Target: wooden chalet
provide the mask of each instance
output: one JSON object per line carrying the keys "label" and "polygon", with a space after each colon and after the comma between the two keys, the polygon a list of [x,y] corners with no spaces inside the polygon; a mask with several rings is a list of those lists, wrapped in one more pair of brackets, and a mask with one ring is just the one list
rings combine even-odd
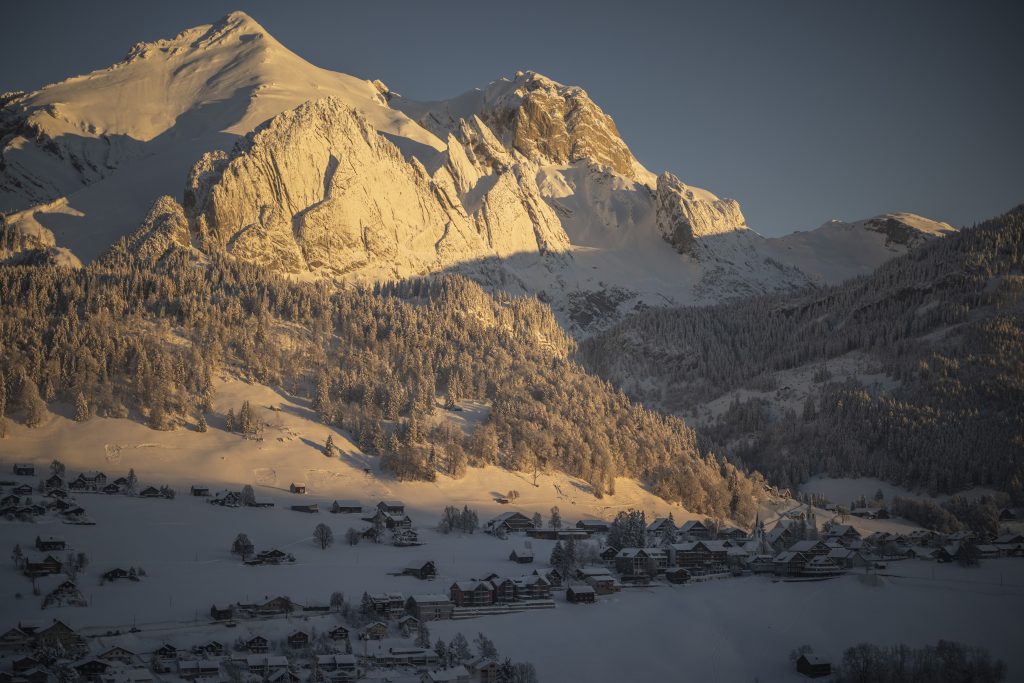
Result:
{"label": "wooden chalet", "polygon": [[511,578],[495,577],[490,580],[492,587],[493,602],[498,603],[510,603],[515,601],[516,597],[516,588],[515,583]]}
{"label": "wooden chalet", "polygon": [[614,576],[611,575],[606,568],[602,566],[591,567],[587,566],[576,571],[576,578],[593,587],[597,593],[602,595],[615,593],[619,590],[621,586]]}
{"label": "wooden chalet", "polygon": [[234,616],[234,607],[229,605],[228,607],[223,608],[219,608],[215,605],[211,605],[210,616],[215,621],[223,621],[232,619]]}
{"label": "wooden chalet", "polygon": [[515,598],[517,601],[526,600],[532,600],[549,599],[551,595],[551,583],[544,577],[538,574],[530,574],[514,580]]}
{"label": "wooden chalet", "polygon": [[290,508],[293,511],[311,514],[319,512],[318,505],[316,502],[311,504],[295,505],[291,505]]}
{"label": "wooden chalet", "polygon": [[377,526],[390,530],[399,529],[408,529],[412,527],[412,522],[411,518],[403,513],[388,513],[378,508],[372,516],[363,518],[363,521],[369,522]]}
{"label": "wooden chalet", "polygon": [[788,551],[793,552],[800,553],[808,557],[817,556],[828,556],[832,550],[823,541],[817,540],[801,540],[789,546]]}
{"label": "wooden chalet", "polygon": [[137,574],[134,570],[126,570],[122,568],[114,568],[104,573],[102,576],[103,581],[110,582],[121,580],[139,581],[139,578]]}
{"label": "wooden chalet", "polygon": [[260,635],[256,635],[246,641],[245,644],[246,650],[255,654],[261,654],[269,652],[270,647],[270,643],[268,639]]}
{"label": "wooden chalet", "polygon": [[403,595],[395,593],[380,593],[369,595],[370,602],[374,614],[387,619],[398,619],[405,613],[405,600]]}
{"label": "wooden chalet", "polygon": [[495,659],[491,658],[477,657],[464,664],[469,673],[471,681],[482,683],[497,683],[499,680],[499,675],[500,665]]}
{"label": "wooden chalet", "polygon": [[551,569],[543,571],[543,573],[539,570],[535,570],[533,574],[541,575],[550,583],[552,587],[562,587],[565,577],[555,568],[551,568]]}
{"label": "wooden chalet", "polygon": [[383,500],[378,502],[376,509],[386,514],[395,515],[405,515],[405,505],[402,501],[396,500]]}
{"label": "wooden chalet", "polygon": [[60,620],[55,620],[51,625],[34,633],[34,640],[36,644],[46,647],[54,647],[59,646],[67,650],[72,650],[82,647],[84,640],[79,634]]}
{"label": "wooden chalet", "polygon": [[190,495],[198,497],[209,497],[211,494],[209,487],[204,485],[199,485],[193,484],[190,488]]}
{"label": "wooden chalet", "polygon": [[116,483],[109,483],[100,490],[105,494],[110,495],[117,495],[123,493],[126,489]]}
{"label": "wooden chalet", "polygon": [[388,636],[388,627],[386,623],[379,621],[370,624],[363,628],[360,635],[360,639],[365,640],[382,640]]}
{"label": "wooden chalet", "polygon": [[61,551],[66,549],[66,541],[63,539],[58,537],[52,536],[43,537],[37,536],[35,540],[35,548],[40,551]]}
{"label": "wooden chalet", "polygon": [[567,587],[566,592],[566,600],[571,603],[592,603],[596,601],[596,592],[593,586],[574,584]]}
{"label": "wooden chalet", "polygon": [[153,662],[170,662],[178,660],[178,651],[176,647],[168,643],[164,643],[152,653]]}
{"label": "wooden chalet", "polygon": [[800,656],[796,662],[796,668],[797,672],[811,678],[830,676],[832,672],[831,662],[827,659],[818,655],[811,653],[807,653]]}
{"label": "wooden chalet", "polygon": [[81,680],[96,682],[100,680],[101,676],[107,672],[111,666],[109,662],[96,658],[91,658],[75,665],[74,668]]}
{"label": "wooden chalet", "polygon": [[667,536],[671,537],[675,535],[678,529],[673,521],[668,518],[660,517],[653,520],[647,527],[647,533],[658,538],[663,538]]}
{"label": "wooden chalet", "polygon": [[684,523],[679,529],[679,536],[683,538],[688,538],[692,540],[710,540],[711,536],[710,531],[704,523],[698,520],[691,520]]}
{"label": "wooden chalet", "polygon": [[434,579],[437,575],[436,566],[434,562],[429,560],[425,562],[419,562],[408,565],[402,570],[401,574],[415,577],[422,580]]}
{"label": "wooden chalet", "polygon": [[109,661],[120,661],[121,664],[131,664],[131,660],[135,658],[135,653],[130,650],[120,646],[119,644],[109,649],[99,653],[99,659],[105,659]]}
{"label": "wooden chalet", "polygon": [[328,632],[328,638],[334,641],[348,641],[350,636],[349,630],[345,626],[339,625]]}
{"label": "wooden chalet", "polygon": [[12,494],[19,496],[29,496],[33,494],[34,490],[32,486],[28,484],[20,484],[12,488]]}
{"label": "wooden chalet", "polygon": [[494,587],[489,581],[457,581],[450,586],[450,599],[457,607],[479,607],[494,604]]}
{"label": "wooden chalet", "polygon": [[308,633],[297,629],[286,637],[287,648],[294,650],[302,650],[308,648],[310,644],[310,638]]}
{"label": "wooden chalet", "polygon": [[515,548],[510,552],[509,559],[514,562],[521,563],[532,563],[534,560],[534,554],[532,548],[520,547],[522,548]]}
{"label": "wooden chalet", "polygon": [[13,651],[20,651],[26,649],[31,645],[33,638],[32,634],[19,627],[14,627],[0,634],[0,651],[10,652]]}
{"label": "wooden chalet", "polygon": [[772,561],[773,573],[778,576],[795,576],[800,574],[803,570],[808,560],[808,557],[798,552],[786,551],[775,556]]}
{"label": "wooden chalet", "polygon": [[408,638],[419,633],[420,631],[420,623],[419,619],[411,615],[406,615],[398,620],[398,626],[403,636]]}
{"label": "wooden chalet", "polygon": [[495,533],[499,531],[509,532],[526,531],[534,528],[533,520],[519,512],[506,512],[499,515],[486,523],[485,530],[490,533]]}
{"label": "wooden chalet", "polygon": [[415,616],[422,622],[441,619],[451,619],[454,605],[448,597],[442,594],[412,595],[406,602],[406,610]]}
{"label": "wooden chalet", "polygon": [[337,514],[361,514],[363,510],[361,503],[353,500],[335,500],[332,505],[330,512]]}
{"label": "wooden chalet", "polygon": [[178,676],[185,680],[192,681],[220,677],[220,663],[214,660],[202,659],[196,659],[192,660],[182,660],[178,662]]}
{"label": "wooden chalet", "polygon": [[318,655],[316,659],[316,667],[319,671],[326,672],[335,672],[339,671],[350,672],[354,675],[356,671],[357,663],[356,656],[349,654],[327,654],[323,655]]}
{"label": "wooden chalet", "polygon": [[658,548],[624,548],[615,556],[615,569],[624,579],[641,578],[652,578],[668,565],[665,551]]}
{"label": "wooden chalet", "polygon": [[304,495],[306,492],[306,485],[303,483],[298,483],[294,482],[290,484],[289,491],[294,494],[300,494]]}
{"label": "wooden chalet", "polygon": [[725,566],[728,562],[728,549],[722,541],[689,541],[670,545],[667,549],[671,556],[671,563],[675,566],[691,569],[703,568],[709,566],[720,565]]}
{"label": "wooden chalet", "polygon": [[17,476],[35,476],[35,466],[30,464],[20,463],[13,464],[13,474]]}
{"label": "wooden chalet", "polygon": [[139,497],[148,498],[157,498],[163,495],[160,490],[153,486],[147,486],[141,490],[138,494]]}
{"label": "wooden chalet", "polygon": [[63,489],[65,484],[63,479],[60,475],[54,474],[44,480],[44,487],[46,490]]}
{"label": "wooden chalet", "polygon": [[577,522],[575,526],[590,533],[604,533],[610,531],[610,523],[597,519],[582,519]]}
{"label": "wooden chalet", "polygon": [[676,584],[682,584],[688,582],[691,578],[688,569],[680,567],[669,568],[665,573],[665,579],[671,583]]}

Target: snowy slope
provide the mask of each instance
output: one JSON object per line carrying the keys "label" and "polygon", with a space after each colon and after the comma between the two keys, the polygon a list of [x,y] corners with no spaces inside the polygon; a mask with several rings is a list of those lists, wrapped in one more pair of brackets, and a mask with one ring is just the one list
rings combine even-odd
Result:
{"label": "snowy slope", "polygon": [[94,258],[117,237],[133,230],[160,194],[178,194],[189,168],[205,151],[230,148],[237,139],[271,117],[311,99],[334,96],[363,113],[378,130],[406,140],[412,148],[443,149],[441,142],[401,113],[387,106],[376,84],[315,67],[288,50],[246,14],[236,11],[215,24],[191,28],[170,39],[135,45],[123,61],[108,68],[51,85],[8,103],[0,117],[3,163],[0,175],[0,210],[19,210],[67,197],[67,201],[10,217],[10,224],[54,231],[58,243],[69,247],[84,259]]}
{"label": "snowy slope", "polygon": [[767,240],[768,252],[779,260],[796,266],[822,284],[834,284],[856,276],[868,274],[888,259],[898,256],[927,240],[945,236],[956,230],[950,224],[935,221],[910,213],[892,213],[854,222],[830,221],[814,230],[805,232],[799,231],[782,237]]}

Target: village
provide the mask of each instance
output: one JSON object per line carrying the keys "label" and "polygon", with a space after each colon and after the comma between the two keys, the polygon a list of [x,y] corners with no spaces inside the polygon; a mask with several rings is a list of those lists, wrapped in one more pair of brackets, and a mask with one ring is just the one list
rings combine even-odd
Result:
{"label": "village", "polygon": [[[16,617],[0,634],[0,683],[82,680],[109,683],[204,679],[268,681],[498,681],[503,661],[489,652],[453,651],[430,637],[431,624],[551,609],[593,609],[606,598],[639,590],[678,590],[685,584],[742,579],[792,583],[828,581],[851,573],[884,577],[897,562],[973,564],[992,561],[1024,564],[1024,534],[1009,532],[988,539],[966,532],[943,534],[928,530],[860,532],[856,520],[888,518],[884,504],[851,508],[849,524],[830,511],[796,503],[768,521],[758,518],[750,531],[696,518],[677,524],[672,515],[652,518],[632,509],[608,520],[591,518],[563,522],[559,508],[550,508],[546,522],[540,512],[505,511],[479,525],[477,513],[467,506],[446,508],[437,527],[418,529],[401,500],[306,502],[307,486],[297,481],[275,496],[288,516],[320,515],[335,528],[349,527],[342,538],[320,538],[322,551],[335,542],[366,549],[394,547],[417,555],[393,566],[387,575],[424,582],[428,589],[383,590],[353,588],[303,602],[281,594],[260,600],[234,599],[199,609],[189,626],[129,625],[98,631],[87,616],[98,599],[92,585],[145,584],[149,579],[144,563],[112,564],[94,551],[85,553],[63,536],[33,530],[59,522],[71,529],[96,526],[82,504],[115,497],[175,499],[173,488],[139,485],[134,471],[112,478],[97,471],[68,476],[56,461],[46,472],[26,464],[13,465],[10,479],[2,481],[4,533],[19,533],[11,561],[27,583],[23,604],[38,600],[39,618]],[[458,561],[441,571],[426,538],[431,534],[486,538],[504,547],[505,563],[460,573]],[[248,541],[229,550],[251,572],[272,572],[275,565],[302,565],[315,546],[257,548]],[[194,483],[185,498],[205,502],[207,508],[255,508],[273,513],[274,501],[257,501],[253,487],[219,491]],[[832,668],[828,657],[806,652],[795,665],[800,674],[826,676]],[[207,637],[211,628],[230,629],[231,637]],[[173,633],[157,643],[142,633]],[[1015,523],[1016,511],[1004,510],[1003,521]],[[822,512],[831,517],[819,524]]]}

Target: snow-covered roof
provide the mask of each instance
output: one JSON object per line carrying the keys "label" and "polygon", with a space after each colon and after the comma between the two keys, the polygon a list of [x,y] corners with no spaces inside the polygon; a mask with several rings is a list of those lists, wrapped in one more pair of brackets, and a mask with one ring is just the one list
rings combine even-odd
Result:
{"label": "snow-covered roof", "polygon": [[573,592],[578,594],[583,593],[595,593],[593,586],[587,585],[573,585],[569,587]]}
{"label": "snow-covered roof", "polygon": [[449,602],[449,597],[442,594],[423,594],[419,595],[414,595],[409,598],[419,604]]}
{"label": "snow-covered roof", "polygon": [[805,540],[796,542],[789,547],[789,551],[794,552],[806,552],[816,547],[821,542],[816,540]]}
{"label": "snow-covered roof", "polygon": [[462,664],[451,668],[441,669],[427,672],[426,677],[430,681],[439,683],[449,681],[468,680],[470,675],[467,669]]}

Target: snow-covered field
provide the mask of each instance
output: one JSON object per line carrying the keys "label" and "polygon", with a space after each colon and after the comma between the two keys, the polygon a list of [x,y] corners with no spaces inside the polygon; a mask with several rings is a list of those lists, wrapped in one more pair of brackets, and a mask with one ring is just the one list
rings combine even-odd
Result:
{"label": "snow-covered field", "polygon": [[[885,576],[850,575],[821,583],[784,583],[756,577],[624,591],[590,606],[568,604],[556,593],[556,610],[430,624],[432,636],[447,639],[459,630],[470,638],[481,631],[493,638],[504,656],[535,662],[543,681],[676,680],[684,668],[689,680],[752,681],[797,680],[789,672],[788,651],[806,642],[822,653],[838,658],[844,648],[862,641],[919,645],[943,638],[984,646],[1009,663],[1012,675],[1024,671],[1024,656],[1018,647],[1020,615],[1024,609],[1024,559],[989,560],[976,570],[916,561],[890,564]],[[339,537],[349,525],[348,515],[306,515],[283,508],[294,496],[257,487],[258,497],[279,503],[273,509],[224,509],[185,494],[171,501],[96,495],[79,495],[97,526],[69,526],[53,522],[0,524],[0,544],[29,546],[36,535],[59,534],[90,557],[90,566],[78,581],[91,606],[39,610],[40,597],[32,596],[29,582],[6,561],[1,570],[0,625],[59,618],[95,633],[136,624],[143,632],[119,640],[103,639],[96,646],[122,642],[139,653],[153,649],[165,640],[188,646],[214,637],[229,643],[251,632],[280,639],[292,628],[327,630],[337,622],[336,615],[241,624],[236,630],[206,624],[209,606],[285,595],[302,604],[325,604],[334,590],[357,602],[363,591],[391,591],[409,594],[444,592],[453,580],[494,573],[515,576],[544,564],[514,565],[506,556],[519,539],[503,541],[484,534],[443,536],[428,529],[437,516],[416,515],[426,545],[404,549],[364,543],[352,548],[339,541],[323,552],[311,542],[312,526],[325,521]],[[236,533],[245,531],[260,549],[278,547],[297,556],[295,565],[248,567],[227,551]],[[440,575],[433,582],[388,575],[411,561],[435,559]],[[143,566],[147,575],[138,583],[99,584],[99,575],[110,567]],[[537,558],[547,558],[552,543],[534,540]],[[40,582],[44,593],[60,579],[51,577]]]}
{"label": "snow-covered field", "polygon": [[[132,421],[95,418],[80,425],[56,414],[35,431],[14,424],[9,437],[0,441],[0,468],[8,479],[12,462],[29,461],[43,470],[54,457],[64,461],[70,473],[96,468],[116,477],[134,468],[142,484],[170,484],[179,491],[175,500],[77,494],[96,526],[66,526],[50,514],[36,523],[0,521],[0,548],[30,547],[36,536],[61,535],[91,563],[77,581],[91,606],[39,609],[42,600],[8,560],[0,564],[0,626],[62,619],[93,634],[138,625],[140,634],[96,641],[95,650],[119,641],[139,653],[151,650],[165,640],[186,646],[213,638],[229,643],[249,632],[279,638],[295,627],[325,630],[338,621],[335,615],[244,623],[234,630],[207,624],[210,606],[285,595],[302,604],[325,604],[334,590],[357,602],[363,592],[445,593],[452,581],[495,573],[514,577],[543,566],[553,543],[533,540],[538,564],[510,563],[508,553],[522,539],[502,540],[481,533],[442,535],[433,530],[445,505],[470,505],[484,520],[509,508],[544,514],[555,504],[569,523],[585,517],[611,518],[620,509],[636,507],[651,515],[672,512],[678,521],[697,517],[656,497],[629,479],[617,482],[617,495],[597,501],[583,483],[562,475],[542,475],[535,489],[528,475],[494,468],[471,469],[461,481],[442,477],[435,483],[394,481],[379,472],[374,458],[362,454],[343,434],[319,422],[304,402],[262,387],[229,380],[218,384],[215,414],[249,400],[267,422],[263,441],[248,441],[219,429],[216,417],[205,435],[188,428],[158,433]],[[535,662],[543,681],[668,680],[774,681],[791,679],[787,653],[804,642],[833,657],[857,642],[924,644],[943,637],[986,646],[1011,665],[1011,677],[1024,671],[1024,658],[1016,644],[1024,601],[1024,560],[990,560],[977,570],[912,561],[891,565],[885,578],[851,576],[816,584],[776,583],[762,576],[652,589],[631,589],[588,606],[569,605],[558,593],[554,610],[430,624],[433,638],[484,632],[494,639],[503,655]],[[407,548],[368,544],[345,546],[342,536],[349,527],[363,528],[359,516],[326,513],[333,499],[357,499],[368,507],[382,499],[403,499],[425,545]],[[191,483],[236,489],[253,483],[258,500],[276,503],[274,509],[220,508],[187,494]],[[228,552],[237,533],[246,532],[259,550],[278,548],[296,555],[295,565],[248,567]],[[417,560],[435,560],[440,576],[433,582],[389,575]],[[109,568],[144,567],[143,581],[100,585],[99,576]],[[468,405],[450,417],[469,429],[487,414],[485,404]],[[314,545],[311,532],[318,521],[331,525],[337,541],[325,551]],[[853,520],[861,531],[912,529],[902,520]],[[289,504],[318,502],[325,511],[314,515],[290,511]],[[327,459],[320,450],[330,433],[342,456]],[[514,488],[522,495],[512,506],[498,504],[493,498]],[[292,481],[306,482],[310,492],[303,497],[286,491]],[[43,595],[62,579],[55,576],[39,580]],[[772,515],[774,506],[764,506],[761,518]]]}

